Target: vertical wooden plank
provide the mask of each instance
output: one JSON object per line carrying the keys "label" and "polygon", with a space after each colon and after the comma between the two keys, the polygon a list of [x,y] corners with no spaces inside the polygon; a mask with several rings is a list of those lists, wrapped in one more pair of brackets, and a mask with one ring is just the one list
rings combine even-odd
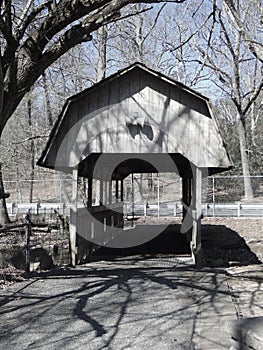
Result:
{"label": "vertical wooden plank", "polygon": [[115,109],[117,125],[116,130],[116,149],[118,153],[118,148],[120,147],[126,152],[128,152],[128,143],[130,135],[129,134],[126,124],[126,118],[129,117],[129,107],[128,100],[127,96],[129,95],[128,86],[129,88],[129,79],[127,76],[123,76],[119,81],[118,90],[116,88],[116,93],[118,93],[118,99],[119,103],[117,105]]}
{"label": "vertical wooden plank", "polygon": [[111,145],[110,138],[111,132],[110,127],[111,129],[109,114],[109,98],[110,100],[109,84],[103,84],[99,89],[99,110],[98,108],[99,116],[97,122],[99,126],[100,132],[98,136],[97,134],[98,142],[99,140],[98,148],[98,152],[104,152],[109,149],[108,147],[110,143]]}
{"label": "vertical wooden plank", "polygon": [[189,132],[190,110],[186,106],[184,91],[176,87],[170,87],[170,95],[171,101],[170,101],[169,124],[169,136],[168,151],[171,153],[180,153],[187,157],[187,153],[189,136]]}
{"label": "vertical wooden plank", "polygon": [[77,102],[73,102],[70,106],[68,110],[68,114],[66,119],[68,120],[67,130],[66,131],[62,130],[63,136],[67,135],[67,131],[70,131],[70,137],[67,137],[66,142],[67,143],[63,143],[63,147],[60,151],[62,157],[66,154],[66,164],[70,167],[75,166],[78,157],[77,154],[77,142],[76,142],[79,130],[79,125],[77,124],[78,118],[78,106]]}
{"label": "vertical wooden plank", "polygon": [[[138,97],[139,97],[140,83],[140,75],[136,71],[132,71],[130,76],[129,87],[129,91],[128,106],[129,112],[128,117],[132,119],[139,116],[140,111]],[[139,132],[140,128],[139,126],[134,125],[133,130],[132,136],[129,136],[130,140],[129,144],[130,150],[127,151],[130,153],[140,153],[140,145],[141,141]],[[137,131],[136,133],[136,129],[137,127]]]}
{"label": "vertical wooden plank", "polygon": [[108,117],[107,124],[109,132],[107,134],[107,144],[106,153],[114,152],[112,153],[118,152],[118,147],[117,142],[118,144],[119,131],[120,127],[124,125],[125,121],[121,114],[120,107],[120,81],[122,78],[111,81],[109,84],[108,93],[107,91],[108,99]]}
{"label": "vertical wooden plank", "polygon": [[77,224],[77,208],[78,190],[77,186],[78,174],[78,169],[73,169],[72,176],[72,203],[70,211],[70,228],[69,226],[70,232],[70,260],[72,266],[76,266],[77,246],[76,248]]}

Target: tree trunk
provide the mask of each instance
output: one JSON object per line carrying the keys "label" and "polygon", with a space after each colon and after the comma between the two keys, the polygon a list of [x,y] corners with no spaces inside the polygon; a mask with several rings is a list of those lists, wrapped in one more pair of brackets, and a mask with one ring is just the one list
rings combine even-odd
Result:
{"label": "tree trunk", "polygon": [[51,104],[49,96],[48,87],[46,76],[46,75],[45,71],[42,75],[43,80],[43,84],[45,99],[46,100],[47,116],[48,126],[53,126],[53,120]]}
{"label": "tree trunk", "polygon": [[4,187],[2,175],[2,168],[0,163],[0,227],[6,225],[4,224],[10,223],[10,221],[7,210],[5,196],[4,197],[5,192]]}
{"label": "tree trunk", "polygon": [[[142,34],[143,22],[143,18],[141,14],[139,14],[136,18],[135,26],[136,26],[135,44],[136,54],[135,53],[136,61],[138,62],[142,62],[143,60],[143,41]],[[141,10],[141,4],[136,4],[136,11],[140,12]]]}
{"label": "tree trunk", "polygon": [[[35,148],[34,139],[32,138],[30,142],[30,148],[29,153],[30,159],[30,167],[31,167],[30,171],[30,175],[29,179],[30,183],[29,192],[29,202],[32,203],[33,201],[34,178],[35,176]],[[27,104],[28,116],[28,125],[30,130],[30,134],[31,138],[33,136],[32,127],[32,102],[30,93],[29,92]]]}
{"label": "tree trunk", "polygon": [[253,191],[250,174],[249,165],[249,160],[247,150],[246,129],[245,120],[243,116],[239,114],[238,116],[238,120],[237,124],[239,137],[240,146],[240,150],[242,165],[244,179],[244,183],[245,199],[249,200],[254,198]]}
{"label": "tree trunk", "polygon": [[103,26],[99,28],[97,32],[98,38],[98,55],[97,74],[97,81],[99,81],[105,78],[106,72],[107,51],[107,37],[108,35],[107,30],[107,26]]}

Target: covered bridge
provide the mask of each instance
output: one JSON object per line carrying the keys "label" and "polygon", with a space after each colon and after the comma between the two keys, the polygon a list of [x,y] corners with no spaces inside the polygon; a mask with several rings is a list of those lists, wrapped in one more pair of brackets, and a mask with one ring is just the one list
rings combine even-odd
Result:
{"label": "covered bridge", "polygon": [[[54,127],[38,164],[45,167],[71,173],[73,181],[72,202],[70,221],[70,231],[72,262],[74,266],[78,250],[78,235],[97,244],[115,247],[135,245],[152,237],[153,233],[139,234],[122,229],[123,221],[123,179],[132,173],[175,172],[182,178],[182,188],[184,211],[182,232],[188,235],[193,255],[197,265],[201,263],[201,209],[202,177],[228,170],[232,166],[207,98],[195,91],[139,63],[135,63],[74,96],[68,98]],[[86,208],[78,208],[77,183],[78,177],[86,177],[88,183]],[[100,180],[100,202],[95,206],[92,199],[94,179]]]}

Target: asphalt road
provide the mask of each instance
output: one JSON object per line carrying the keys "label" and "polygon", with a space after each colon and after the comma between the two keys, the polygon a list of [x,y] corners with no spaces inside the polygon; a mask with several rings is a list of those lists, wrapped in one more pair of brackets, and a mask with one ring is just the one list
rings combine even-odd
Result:
{"label": "asphalt road", "polygon": [[54,270],[25,282],[18,283],[0,292],[0,349],[10,350],[35,349],[67,349],[114,350],[139,349],[164,350],[168,349],[187,350],[229,349],[231,345],[231,322],[236,319],[236,312],[227,289],[224,270],[211,270],[195,271],[190,265],[172,257],[146,258],[139,260],[132,256],[123,260],[95,262],[73,269]]}

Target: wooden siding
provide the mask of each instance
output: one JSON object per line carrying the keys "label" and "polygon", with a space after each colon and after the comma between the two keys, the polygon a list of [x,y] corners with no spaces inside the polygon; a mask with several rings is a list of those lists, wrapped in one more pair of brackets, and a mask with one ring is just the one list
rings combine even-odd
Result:
{"label": "wooden siding", "polygon": [[[181,85],[174,84],[153,74],[140,66],[136,66],[125,74],[100,84],[69,102],[65,109],[44,153],[39,162],[40,165],[54,168],[71,168],[75,167],[88,156],[93,153],[179,153],[198,167],[227,168],[231,165],[219,131],[206,99],[199,96]],[[144,127],[134,125],[126,126],[127,118],[132,119],[135,115],[144,120]]]}

